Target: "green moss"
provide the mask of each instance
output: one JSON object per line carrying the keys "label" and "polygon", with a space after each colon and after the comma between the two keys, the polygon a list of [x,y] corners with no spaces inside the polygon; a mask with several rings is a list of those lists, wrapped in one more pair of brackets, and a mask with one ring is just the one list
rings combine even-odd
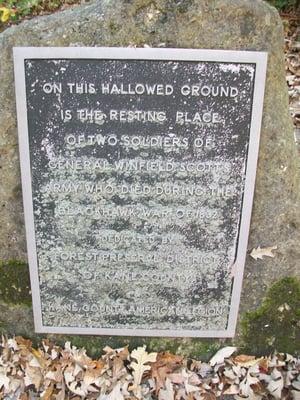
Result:
{"label": "green moss", "polygon": [[121,28],[119,24],[115,23],[114,21],[110,21],[108,25],[110,32],[113,34],[117,33]]}
{"label": "green moss", "polygon": [[295,8],[299,7],[299,0],[267,0],[268,4],[269,3],[281,11],[285,10],[289,10],[291,8]]}
{"label": "green moss", "polygon": [[245,345],[245,351],[255,354],[261,354],[277,350],[281,352],[295,353],[300,351],[300,280],[292,277],[287,277],[274,284],[269,290],[260,308],[255,311],[246,313],[242,322],[242,338]]}
{"label": "green moss", "polygon": [[109,336],[64,336],[52,335],[54,336],[47,337],[63,347],[66,341],[70,341],[75,347],[84,347],[89,355],[92,357],[97,357],[101,355],[105,346],[109,346],[113,348],[128,346],[130,351],[139,346],[145,345],[148,351],[160,352],[167,351],[187,357],[196,358],[206,361],[210,359],[216,352],[219,348],[224,346],[224,344],[217,340],[203,339],[182,339],[160,338],[125,337]]}
{"label": "green moss", "polygon": [[148,339],[147,346],[151,351],[165,351],[167,350],[175,354],[178,354],[186,357],[197,358],[206,361],[210,359],[216,352],[220,348],[225,344],[221,340],[211,339],[193,339],[189,338],[181,339],[153,338],[155,339]]}
{"label": "green moss", "polygon": [[28,266],[25,262],[14,260],[4,262],[0,262],[0,301],[10,304],[20,304],[31,305],[30,281],[29,274]]}
{"label": "green moss", "polygon": [[73,345],[79,348],[83,347],[87,350],[87,354],[92,357],[99,357],[103,352],[103,348],[107,346],[114,348],[118,348],[127,346],[131,349],[147,344],[145,339],[139,338],[122,337],[114,336],[70,336],[66,335],[60,336],[56,335],[50,338],[63,347],[66,341],[70,341]]}

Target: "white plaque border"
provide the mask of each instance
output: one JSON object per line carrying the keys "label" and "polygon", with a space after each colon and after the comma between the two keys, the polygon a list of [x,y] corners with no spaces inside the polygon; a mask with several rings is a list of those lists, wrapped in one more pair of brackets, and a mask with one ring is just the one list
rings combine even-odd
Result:
{"label": "white plaque border", "polygon": [[[130,336],[168,337],[178,337],[229,338],[234,336],[236,327],[242,284],[250,224],[257,165],[263,107],[267,62],[267,52],[247,51],[159,48],[77,47],[14,47],[14,67],[20,160],[24,211],[28,256],[33,304],[34,321],[36,333],[103,335]],[[41,302],[38,269],[37,251],[36,247],[34,221],[29,149],[24,60],[29,59],[100,59],[182,61],[249,63],[256,65],[249,144],[244,194],[241,214],[239,235],[235,263],[232,268],[234,277],[229,316],[226,330],[209,330],[205,331],[189,330],[155,329],[151,330],[143,329],[63,327],[44,326],[42,322]]]}

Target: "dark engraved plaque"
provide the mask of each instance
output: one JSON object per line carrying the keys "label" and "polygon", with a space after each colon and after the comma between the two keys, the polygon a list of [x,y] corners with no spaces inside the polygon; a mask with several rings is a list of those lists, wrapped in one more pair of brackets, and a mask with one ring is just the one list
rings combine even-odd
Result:
{"label": "dark engraved plaque", "polygon": [[266,63],[265,53],[162,49],[53,49],[17,48],[15,52],[15,63],[20,150],[28,247],[30,262],[36,330],[43,332],[147,335],[152,336],[230,336],[234,335],[245,258],[255,177]]}

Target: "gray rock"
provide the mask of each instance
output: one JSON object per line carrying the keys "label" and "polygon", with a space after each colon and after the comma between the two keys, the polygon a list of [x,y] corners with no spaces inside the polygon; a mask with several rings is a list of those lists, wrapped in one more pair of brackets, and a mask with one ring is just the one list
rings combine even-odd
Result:
{"label": "gray rock", "polygon": [[1,81],[0,108],[1,183],[0,196],[1,215],[0,260],[18,259],[25,260],[26,256],[19,167],[12,57],[12,46],[137,46],[223,49],[268,51],[269,57],[260,151],[249,243],[249,249],[259,246],[278,246],[275,257],[256,261],[247,257],[240,312],[254,309],[260,302],[267,288],[280,277],[299,275],[300,256],[299,163],[293,138],[292,127],[288,111],[288,103],[283,62],[283,35],[281,21],[276,10],[260,0],[245,1],[241,0],[103,0],[47,16],[39,17],[8,29],[0,34],[0,77]]}

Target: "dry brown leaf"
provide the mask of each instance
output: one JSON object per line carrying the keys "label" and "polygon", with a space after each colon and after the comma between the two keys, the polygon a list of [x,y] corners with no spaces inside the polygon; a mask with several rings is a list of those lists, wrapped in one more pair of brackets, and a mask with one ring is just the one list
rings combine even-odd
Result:
{"label": "dry brown leaf", "polygon": [[262,371],[267,372],[269,367],[269,360],[266,358],[263,357],[259,359],[259,366]]}
{"label": "dry brown leaf", "polygon": [[264,256],[270,257],[274,258],[275,256],[272,252],[272,251],[277,249],[277,246],[273,246],[262,248],[259,245],[257,248],[253,248],[250,254],[250,256],[256,260],[259,259],[263,259]]}
{"label": "dry brown leaf", "polygon": [[52,397],[53,391],[53,385],[50,385],[43,393],[41,396],[41,400],[50,400],[54,397]]}
{"label": "dry brown leaf", "polygon": [[156,383],[156,395],[160,389],[165,387],[165,384],[167,375],[175,371],[182,363],[183,358],[180,356],[172,354],[168,352],[164,352],[158,354],[155,362],[151,366],[150,374],[151,378],[155,379]]}
{"label": "dry brown leaf", "polygon": [[17,343],[19,346],[23,346],[27,348],[27,349],[31,349],[32,348],[32,344],[31,340],[23,338],[24,337],[19,336],[18,335],[15,339]]}
{"label": "dry brown leaf", "polygon": [[124,348],[119,352],[116,355],[113,359],[112,361],[113,363],[112,370],[113,376],[116,380],[117,379],[126,372],[125,366],[124,365],[124,361],[129,359],[129,352],[127,347],[125,348]]}
{"label": "dry brown leaf", "polygon": [[184,378],[182,374],[183,373],[171,373],[173,374],[169,374],[168,377],[171,381],[171,382],[175,384],[179,384],[179,385],[184,383]]}
{"label": "dry brown leaf", "polygon": [[[270,357],[260,358],[243,354],[236,356],[231,356],[235,348],[227,347],[220,349],[210,361],[213,366],[199,361],[187,360],[170,353],[148,354],[144,348],[138,348],[129,355],[127,348],[115,349],[106,348],[106,354],[99,360],[93,360],[87,356],[84,349],[78,349],[69,343],[63,349],[50,343],[44,343],[42,349],[32,349],[30,341],[3,338],[0,350],[0,398],[15,398],[32,400],[33,386],[36,392],[34,396],[43,400],[85,399],[90,400],[140,400],[148,398],[153,395],[160,400],[193,400],[214,399],[229,395],[237,399],[259,400],[269,395],[273,398],[297,400],[300,387],[300,359],[288,354],[274,354]],[[127,363],[131,357],[136,359],[131,362],[132,371],[128,370]]]}
{"label": "dry brown leaf", "polygon": [[129,353],[128,346],[125,347],[120,349],[119,349],[118,353],[118,357],[122,359],[124,361],[129,359]]}
{"label": "dry brown leaf", "polygon": [[237,356],[233,359],[234,363],[240,366],[242,366],[246,368],[248,368],[255,365],[259,363],[260,360],[255,358],[255,356],[250,356],[242,354]]}
{"label": "dry brown leaf", "polygon": [[170,371],[169,370],[167,366],[161,366],[163,367],[156,368],[151,371],[151,375],[154,380],[155,380],[156,384],[156,391],[155,389],[156,394],[158,393],[160,389],[165,387],[165,383],[168,375]]}
{"label": "dry brown leaf", "polygon": [[170,368],[174,368],[182,364],[183,358],[182,356],[171,354],[173,353],[167,352],[161,352],[163,353],[158,353],[157,357],[156,362],[152,364],[152,367],[159,364],[162,365],[166,365]]}
{"label": "dry brown leaf", "polygon": [[241,355],[237,355],[237,356],[233,358],[233,361],[238,364],[243,364],[253,360],[255,360],[255,356],[251,356],[242,354]]}
{"label": "dry brown leaf", "polygon": [[222,393],[225,395],[235,395],[239,393],[239,386],[236,384],[232,384],[234,385],[230,385],[229,388],[228,388]]}
{"label": "dry brown leaf", "polygon": [[210,392],[205,392],[207,393],[202,394],[201,399],[206,400],[216,400],[216,395],[214,393]]}
{"label": "dry brown leaf", "polygon": [[40,369],[39,368],[31,367],[28,365],[25,370],[25,374],[24,381],[26,386],[34,385],[36,390],[38,391],[39,390],[43,380],[43,376]]}

